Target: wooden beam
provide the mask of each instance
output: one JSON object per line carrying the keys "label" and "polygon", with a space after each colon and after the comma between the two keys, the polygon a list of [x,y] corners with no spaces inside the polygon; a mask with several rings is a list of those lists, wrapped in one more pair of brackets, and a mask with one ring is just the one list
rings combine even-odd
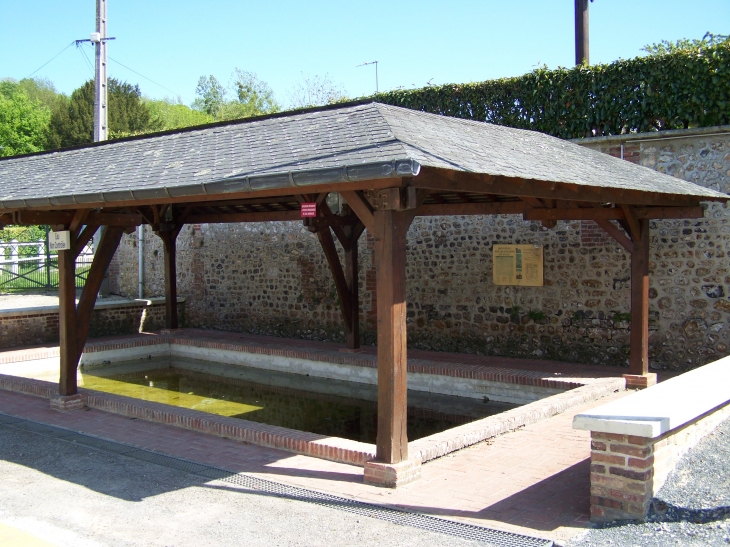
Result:
{"label": "wooden beam", "polygon": [[[626,220],[626,213],[622,207],[569,207],[552,209],[536,208],[526,208],[523,214],[524,220]],[[664,219],[703,218],[704,214],[702,207],[640,207],[632,208],[635,218]]]}
{"label": "wooden beam", "polygon": [[417,211],[417,216],[479,215],[518,214],[524,213],[525,205],[523,201],[510,201],[508,202],[463,203],[450,204],[446,203],[442,204],[423,204]]}
{"label": "wooden beam", "polygon": [[627,205],[621,205],[622,210],[624,211],[626,224],[627,224],[629,228],[629,232],[634,242],[638,241],[641,237],[641,230],[640,226],[639,221],[631,207]]}
{"label": "wooden beam", "polygon": [[99,226],[87,225],[79,235],[76,239],[72,248],[73,252],[74,259],[78,258],[78,257],[92,238],[99,228]]}
{"label": "wooden beam", "polygon": [[175,220],[176,226],[174,230],[174,237],[176,238],[192,213],[194,209],[194,205],[187,205]]}
{"label": "wooden beam", "polygon": [[[545,199],[544,201],[538,198],[527,196],[529,197],[521,197],[521,200],[528,204],[533,208],[540,210],[541,209],[548,209],[551,207],[546,203],[550,203],[554,207],[556,200],[550,199]],[[544,227],[548,229],[552,229],[556,227],[558,221],[554,219],[542,219],[541,222]],[[523,220],[525,220],[524,213],[523,214]]]}
{"label": "wooden beam", "polygon": [[360,317],[359,294],[359,275],[358,252],[358,240],[365,226],[360,223],[357,226],[344,228],[345,234],[350,243],[348,248],[345,251],[345,277],[350,299],[350,328],[346,333],[346,344],[348,349],[355,350],[360,348]]}
{"label": "wooden beam", "polygon": [[374,229],[375,248],[373,257],[376,268],[377,298],[378,416],[378,422],[376,446],[376,460],[387,463],[398,463],[408,459],[407,428],[407,386],[406,281],[406,236],[413,214],[409,211],[377,210],[374,214]]}
{"label": "wooden beam", "polygon": [[76,342],[76,359],[74,365],[74,371],[77,366],[87,339],[90,326],[91,317],[102,282],[118,246],[124,231],[122,227],[105,227],[105,228],[95,253],[94,258],[81,294],[76,312],[77,321]]}
{"label": "wooden beam", "polygon": [[[298,202],[296,195],[287,195],[285,196],[277,196],[249,199],[236,199],[212,201],[206,201],[205,205],[210,207],[227,206],[246,206],[266,204],[282,204]],[[198,203],[199,201],[196,196],[194,203]]]}
{"label": "wooden beam", "polygon": [[165,301],[165,327],[168,329],[175,329],[179,328],[178,319],[177,290],[176,265],[176,239],[180,229],[175,229],[171,231],[164,231],[158,232],[158,236],[162,239],[164,248]]}
{"label": "wooden beam", "polygon": [[649,296],[649,250],[650,232],[648,219],[640,219],[637,223],[638,237],[634,239],[635,249],[631,256],[631,314],[629,366],[631,375],[646,375],[649,370],[649,332],[648,328]]}
{"label": "wooden beam", "polygon": [[77,367],[78,363],[77,336],[77,321],[75,297],[76,293],[75,282],[75,257],[72,250],[63,250],[58,252],[59,290],[59,341],[60,363],[59,394],[63,396],[69,396],[77,394]]}
{"label": "wooden beam", "polygon": [[[697,204],[699,197],[622,189],[611,187],[602,187],[513,177],[497,176],[429,167],[422,167],[420,175],[407,178],[408,183],[417,187],[450,192],[466,192],[519,197],[530,197],[550,199],[564,199],[570,201],[585,201],[601,203],[623,203],[646,206],[693,206]],[[717,201],[716,199],[703,199],[703,201]]]}
{"label": "wooden beam", "polygon": [[621,245],[628,253],[633,253],[635,248],[634,242],[609,220],[596,220],[595,222],[610,236]]}
{"label": "wooden beam", "polygon": [[47,224],[52,225],[63,224],[67,225],[72,223],[74,219],[75,211],[85,211],[86,215],[79,225],[79,227],[84,224],[91,225],[124,226],[136,226],[145,222],[144,217],[140,214],[92,212],[87,209],[77,209],[66,211],[18,211],[18,224],[27,225]]}
{"label": "wooden beam", "polygon": [[346,327],[348,331],[352,330],[351,317],[352,319],[350,296],[347,280],[341,266],[340,261],[331,232],[329,228],[323,228],[317,231],[318,238],[323,250],[335,283],[336,288],[341,304],[341,310]]}
{"label": "wooden beam", "polygon": [[704,218],[704,209],[698,205],[697,206],[675,207],[633,207],[634,214],[640,219],[644,218],[657,220],[666,219],[691,219]]}
{"label": "wooden beam", "polygon": [[352,191],[340,191],[340,194],[370,233],[374,233],[374,214],[372,206],[370,204],[360,193]]}
{"label": "wooden beam", "polygon": [[267,212],[245,213],[215,214],[190,214],[185,222],[191,224],[214,223],[260,222],[273,221],[290,221],[301,220],[300,211],[296,210],[294,211],[277,211]]}

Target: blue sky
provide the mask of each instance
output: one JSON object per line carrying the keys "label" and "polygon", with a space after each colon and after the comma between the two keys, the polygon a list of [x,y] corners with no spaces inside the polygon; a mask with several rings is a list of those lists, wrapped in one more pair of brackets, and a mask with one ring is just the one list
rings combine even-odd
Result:
{"label": "blue sky", "polygon": [[[227,84],[234,67],[254,72],[272,86],[279,101],[286,105],[291,88],[306,75],[327,75],[353,98],[374,92],[375,84],[374,66],[355,67],[363,62],[379,60],[380,89],[422,87],[429,80],[435,84],[476,81],[523,74],[544,63],[550,68],[574,64],[573,0],[527,0],[507,2],[494,0],[430,0],[308,1],[176,0],[108,0],[109,34],[117,38],[109,47],[109,56],[165,87],[158,86],[110,60],[110,75],[140,85],[143,93],[150,97],[181,96],[184,103],[191,104],[198,77],[211,73]],[[730,0],[597,0],[590,4],[591,40],[591,62],[604,63],[639,55],[641,46],[665,39],[700,38],[707,32],[730,35]],[[88,37],[95,24],[95,0],[34,1],[0,0],[0,77],[20,79],[29,75],[74,40]],[[59,91],[69,93],[93,75],[84,53],[93,64],[93,51],[88,46],[81,51],[72,46],[35,75],[51,79]]]}

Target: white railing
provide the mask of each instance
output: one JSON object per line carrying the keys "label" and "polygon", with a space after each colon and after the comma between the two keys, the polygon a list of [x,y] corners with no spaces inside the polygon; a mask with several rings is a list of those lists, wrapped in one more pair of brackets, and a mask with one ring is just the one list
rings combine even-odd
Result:
{"label": "white railing", "polygon": [[[47,261],[46,250],[46,242],[42,237],[36,242],[20,242],[13,240],[8,243],[0,243],[0,269],[15,276],[19,275],[19,264],[35,263],[38,269],[42,269]],[[94,253],[91,245],[87,245],[83,251],[79,255],[76,262],[76,266],[87,266],[91,264],[93,260]],[[27,256],[20,257],[20,248],[36,248],[35,256],[29,256],[28,252],[22,253]],[[46,266],[50,268],[50,263]]]}

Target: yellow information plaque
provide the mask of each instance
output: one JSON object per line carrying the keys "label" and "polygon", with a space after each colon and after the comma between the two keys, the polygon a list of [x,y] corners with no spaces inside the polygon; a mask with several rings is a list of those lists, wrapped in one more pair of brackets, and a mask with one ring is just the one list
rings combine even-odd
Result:
{"label": "yellow information plaque", "polygon": [[543,246],[527,245],[493,245],[493,281],[495,285],[538,286],[543,286]]}

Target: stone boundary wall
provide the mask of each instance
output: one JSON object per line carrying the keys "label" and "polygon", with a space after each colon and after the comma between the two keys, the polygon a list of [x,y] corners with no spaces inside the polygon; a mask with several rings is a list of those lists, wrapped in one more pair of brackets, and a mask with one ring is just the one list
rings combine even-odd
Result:
{"label": "stone boundary wall", "polygon": [[[164,298],[155,298],[148,300],[118,301],[107,302],[101,301],[97,303],[91,317],[89,337],[92,338],[120,334],[128,334],[158,330],[165,326],[165,305]],[[59,319],[58,306],[44,306],[40,307],[0,310],[0,349],[59,342]],[[184,305],[181,305],[180,317],[184,320]]]}
{"label": "stone boundary wall", "polygon": [[[626,366],[628,357],[630,284],[629,259],[624,250],[591,221],[559,222],[554,230],[514,215],[417,218],[409,231],[407,252],[408,346],[422,349]],[[334,285],[318,240],[298,222],[186,226],[178,240],[178,294],[185,297],[187,326],[295,338],[344,342],[344,333]],[[727,252],[730,245],[729,210],[712,203],[704,219],[651,222],[650,353],[652,369],[687,370],[729,354],[730,286]],[[730,126],[588,139],[578,143],[722,192],[730,192]],[[544,246],[544,287],[505,287],[492,284],[492,245],[497,244],[538,244]],[[375,271],[371,260],[373,241],[366,234],[360,239],[362,319],[362,337],[365,344],[375,343]],[[111,292],[131,297],[137,294],[137,234],[124,237],[110,270]],[[145,232],[145,296],[164,294],[162,244],[148,228]]]}
{"label": "stone boundary wall", "polygon": [[669,431],[660,437],[651,438],[591,431],[591,521],[604,522],[618,520],[644,520],[650,509],[650,503],[682,456],[723,421],[730,417],[730,403],[714,409],[682,427]]}

